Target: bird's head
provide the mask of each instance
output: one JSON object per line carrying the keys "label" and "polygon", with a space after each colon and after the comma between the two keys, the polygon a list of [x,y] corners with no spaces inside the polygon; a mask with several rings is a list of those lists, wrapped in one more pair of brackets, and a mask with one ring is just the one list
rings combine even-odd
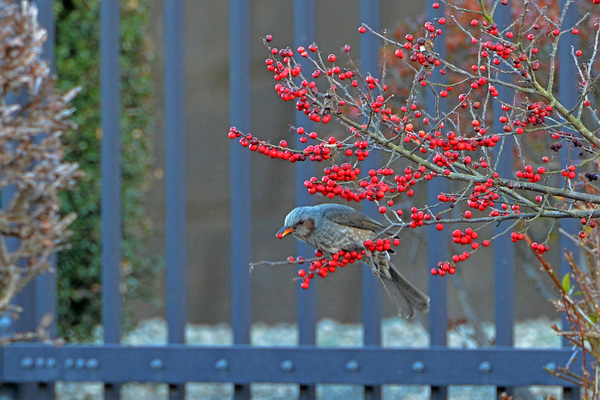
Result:
{"label": "bird's head", "polygon": [[276,237],[280,239],[290,234],[302,240],[311,235],[315,227],[315,220],[317,216],[313,211],[313,207],[297,207],[286,216],[284,226],[277,232]]}

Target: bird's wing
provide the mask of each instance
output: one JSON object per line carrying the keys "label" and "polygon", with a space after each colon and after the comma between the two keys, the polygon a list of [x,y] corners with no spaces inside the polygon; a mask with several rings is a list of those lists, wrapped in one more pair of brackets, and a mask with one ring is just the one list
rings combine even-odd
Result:
{"label": "bird's wing", "polygon": [[369,230],[374,232],[378,232],[386,228],[385,226],[361,212],[355,210],[350,207],[339,205],[339,207],[332,208],[325,213],[325,216],[334,222],[343,225],[355,228]]}

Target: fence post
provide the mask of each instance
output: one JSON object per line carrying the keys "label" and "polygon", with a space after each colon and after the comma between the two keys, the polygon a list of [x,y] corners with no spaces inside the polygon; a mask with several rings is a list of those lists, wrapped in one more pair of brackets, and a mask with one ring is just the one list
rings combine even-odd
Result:
{"label": "fence post", "polygon": [[[364,332],[363,345],[376,346],[381,346],[381,309],[382,303],[381,284],[379,280],[375,278],[369,266],[362,264],[362,314],[361,318]],[[380,40],[374,35],[360,35],[360,58],[363,75],[369,74],[380,77],[381,72],[379,62]],[[360,0],[360,23],[365,23],[376,32],[380,32],[380,0]],[[365,400],[376,400],[382,398],[382,386],[364,386]],[[363,170],[378,169],[381,162],[381,155],[372,153],[363,163]],[[369,216],[376,219],[380,219],[380,215],[370,203],[362,210]]]}
{"label": "fence post", "polygon": [[[574,107],[578,100],[579,93],[577,85],[575,84],[578,74],[572,54],[573,49],[577,49],[579,44],[579,35],[567,34],[560,37],[558,52],[558,59],[560,63],[558,82],[559,101],[568,108]],[[567,250],[575,254],[576,250],[576,245],[564,235],[560,235],[560,254],[561,260],[560,265],[561,277],[570,272],[570,268],[564,257],[564,251]],[[571,2],[564,16],[562,23],[561,30],[565,28],[574,26],[579,17],[579,7],[577,2]],[[577,388],[563,388],[563,398],[566,400],[574,400],[580,398],[580,390]],[[560,221],[560,226],[567,231],[572,232],[577,232],[578,228],[578,221],[570,219]],[[564,146],[559,152],[559,156],[563,167],[570,164],[570,158],[568,146]],[[568,327],[568,322],[564,313],[562,316],[562,325],[564,328]],[[567,0],[560,0],[559,5],[559,9],[563,9],[567,3]],[[563,339],[563,346],[569,346],[568,340]]]}
{"label": "fence post", "polygon": [[[116,344],[120,342],[121,332],[121,311],[120,274],[122,232],[121,227],[121,195],[120,118],[121,114],[120,81],[121,77],[119,60],[120,52],[119,0],[102,0],[100,7],[100,23],[101,29],[100,52],[101,123],[102,127],[101,154],[101,175],[102,179],[101,198],[102,232],[102,320],[105,344]],[[104,398],[117,400],[120,396],[120,385],[104,384]]]}
{"label": "fence post", "polygon": [[[297,317],[299,345],[316,345],[316,322],[317,297],[315,292],[304,290],[297,284]],[[296,48],[309,45],[315,41],[315,0],[294,0],[294,43]],[[314,172],[315,168],[311,163],[302,163],[302,165],[296,164],[295,171],[295,188],[296,204],[304,206],[314,204],[314,197],[307,192],[303,182]],[[300,400],[311,400],[316,399],[316,385],[299,385]],[[314,124],[305,114],[295,113],[295,122],[297,127],[301,126],[308,130],[312,130]],[[308,254],[312,251],[311,247],[299,240],[296,245],[298,254]],[[302,68],[309,68],[312,66],[305,60],[300,60]],[[301,148],[300,136],[296,135],[295,144],[297,148]]]}
{"label": "fence post", "polygon": [[[448,314],[447,305],[447,279],[442,279],[438,276],[430,275],[429,280],[429,295],[431,299],[431,308],[428,316],[430,340],[430,346],[436,346],[447,347],[447,339]],[[428,263],[432,269],[437,267],[437,262],[447,260],[449,251],[448,246],[427,246]],[[448,185],[445,180],[432,179],[428,184],[428,204],[436,204],[439,193],[446,191]],[[427,21],[431,21],[444,15],[445,6],[442,2],[437,10],[432,7],[434,0],[427,0],[426,13]],[[441,242],[447,243],[447,238],[437,230],[435,226],[431,225],[427,228],[428,244]],[[441,400],[448,398],[448,388],[441,386],[431,386],[431,400]],[[435,51],[443,60],[446,54],[445,34],[434,43]],[[436,109],[436,99],[428,90],[425,94],[426,107],[429,111]],[[437,76],[437,82],[441,83],[447,81],[446,76]],[[440,105],[440,112],[444,112],[445,103]]]}
{"label": "fence post", "polygon": [[[250,327],[252,319],[251,284],[248,268],[251,257],[251,184],[250,154],[237,143],[230,143],[231,183],[231,281],[232,323],[234,339],[234,344],[250,344]],[[231,124],[236,126],[240,129],[248,131],[250,127],[250,28],[250,7],[249,0],[230,0],[229,5],[229,74],[230,96],[230,114]],[[250,385],[234,385],[235,400],[250,399]]]}
{"label": "fence post", "polygon": [[[184,34],[185,17],[183,0],[164,1],[165,74],[165,148],[166,158],[165,162],[166,180],[165,184],[166,210],[166,308],[169,344],[185,344],[186,302],[186,172],[185,155],[186,151],[185,114],[185,94],[184,83],[185,79]],[[184,399],[186,394],[185,385],[169,385],[169,400]]]}

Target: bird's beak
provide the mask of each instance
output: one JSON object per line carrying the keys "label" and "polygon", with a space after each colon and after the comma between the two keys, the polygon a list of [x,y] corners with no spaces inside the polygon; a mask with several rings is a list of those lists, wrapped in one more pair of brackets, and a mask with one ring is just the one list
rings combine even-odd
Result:
{"label": "bird's beak", "polygon": [[293,227],[289,227],[285,226],[279,230],[276,235],[277,239],[281,239],[294,231],[296,229]]}

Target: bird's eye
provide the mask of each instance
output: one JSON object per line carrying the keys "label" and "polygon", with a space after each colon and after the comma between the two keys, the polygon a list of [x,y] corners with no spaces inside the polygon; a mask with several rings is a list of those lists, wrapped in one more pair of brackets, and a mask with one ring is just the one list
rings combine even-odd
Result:
{"label": "bird's eye", "polygon": [[304,220],[300,220],[298,223],[298,225],[300,225],[304,224],[305,221]]}

